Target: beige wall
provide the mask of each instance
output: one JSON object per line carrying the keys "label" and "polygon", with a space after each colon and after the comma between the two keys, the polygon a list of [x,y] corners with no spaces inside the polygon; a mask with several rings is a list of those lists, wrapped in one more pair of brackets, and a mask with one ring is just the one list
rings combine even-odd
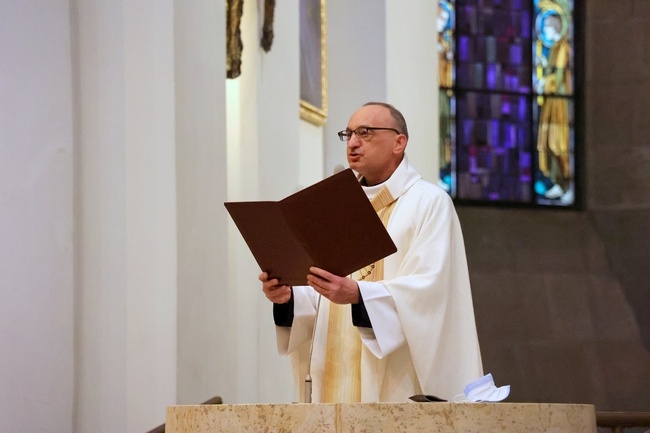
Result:
{"label": "beige wall", "polygon": [[[225,46],[222,37],[225,30],[223,8],[214,2],[174,2],[175,78],[176,152],[175,156],[177,181],[176,192],[177,205],[175,210],[177,221],[177,329],[176,402],[185,404],[203,402],[220,393],[230,394],[236,385],[229,368],[230,351],[223,349],[231,344],[229,332],[219,332],[229,322],[228,267],[224,260],[223,246],[227,244],[226,218],[222,203],[227,198],[227,167],[226,152],[225,87],[223,78],[225,65]],[[159,415],[157,422],[163,422]]]}
{"label": "beige wall", "polygon": [[[180,2],[90,2],[75,0],[43,4],[36,1],[3,3],[3,54],[14,61],[3,65],[3,83],[9,103],[3,105],[2,167],[3,243],[3,339],[7,345],[0,371],[3,378],[1,431],[54,431],[144,431],[162,422],[167,404],[200,402],[219,394],[229,403],[295,401],[288,360],[276,354],[270,304],[260,295],[257,266],[223,208],[224,200],[278,199],[318,180],[344,160],[344,150],[335,134],[353,110],[367,100],[383,100],[390,91],[399,95],[404,81],[422,79],[423,70],[387,77],[387,70],[399,71],[401,42],[393,36],[411,20],[404,11],[389,21],[385,8],[397,5],[358,4],[362,26],[347,2],[329,1],[330,12],[330,120],[324,128],[305,123],[298,118],[299,65],[298,10],[292,2],[276,4],[275,41],[269,54],[258,48],[260,13],[256,2],[246,2],[242,30],[244,44],[243,75],[236,80],[225,82],[225,9],[212,1]],[[405,112],[431,113],[433,97],[405,100]],[[429,136],[435,123],[415,122],[413,128]],[[424,38],[422,44],[433,38],[426,17],[421,15]],[[412,46],[411,57],[424,48]]]}
{"label": "beige wall", "polygon": [[74,311],[73,288],[73,151],[72,87],[70,53],[70,20],[67,2],[6,2],[0,2],[0,56],[3,60],[0,64],[0,347],[0,431],[30,432],[44,431],[67,432],[72,431],[73,395],[73,325]]}
{"label": "beige wall", "polygon": [[157,424],[164,412],[159,408],[176,398],[177,261],[175,144],[174,9],[172,1],[96,2],[79,1],[72,4],[71,13],[72,26],[73,82],[75,97],[75,271],[75,431],[141,431]]}

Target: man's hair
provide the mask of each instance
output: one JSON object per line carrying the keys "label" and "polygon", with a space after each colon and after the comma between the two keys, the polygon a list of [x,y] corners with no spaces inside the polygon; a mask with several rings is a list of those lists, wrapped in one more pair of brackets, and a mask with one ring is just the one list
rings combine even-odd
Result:
{"label": "man's hair", "polygon": [[409,136],[406,122],[402,113],[398,110],[392,105],[387,103],[379,102],[367,102],[362,106],[370,106],[375,105],[383,107],[388,109],[392,118],[394,119],[396,126],[400,133],[404,135],[408,138]]}

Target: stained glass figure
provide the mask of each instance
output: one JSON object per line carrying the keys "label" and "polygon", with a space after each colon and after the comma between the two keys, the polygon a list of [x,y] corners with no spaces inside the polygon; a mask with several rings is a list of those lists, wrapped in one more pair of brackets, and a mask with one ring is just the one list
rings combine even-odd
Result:
{"label": "stained glass figure", "polygon": [[466,201],[495,202],[566,206],[575,204],[575,161],[573,45],[573,0],[439,0],[436,21],[438,36],[440,133],[440,183],[454,198]]}

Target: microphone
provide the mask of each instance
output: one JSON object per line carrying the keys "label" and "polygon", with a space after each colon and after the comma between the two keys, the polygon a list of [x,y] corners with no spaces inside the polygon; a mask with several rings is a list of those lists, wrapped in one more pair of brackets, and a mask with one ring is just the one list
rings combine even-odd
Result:
{"label": "microphone", "polygon": [[340,173],[340,172],[345,170],[345,168],[342,164],[338,164],[334,167],[333,171],[333,175]]}
{"label": "microphone", "polygon": [[[318,293],[318,299],[316,309],[315,319],[312,331],[312,335],[308,357],[307,372],[305,380],[305,403],[312,403],[312,386],[311,367],[313,354],[314,342],[316,327],[318,320],[322,295]],[[334,167],[332,175],[338,174],[346,169],[342,164],[338,164]]]}

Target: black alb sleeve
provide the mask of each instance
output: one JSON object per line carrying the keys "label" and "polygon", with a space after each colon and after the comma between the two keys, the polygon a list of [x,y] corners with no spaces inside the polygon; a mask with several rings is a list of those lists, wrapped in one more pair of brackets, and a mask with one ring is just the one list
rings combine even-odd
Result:
{"label": "black alb sleeve", "polygon": [[293,322],[294,314],[294,305],[293,290],[291,290],[291,296],[289,302],[282,304],[273,303],[273,316],[275,325],[285,327],[291,327]]}
{"label": "black alb sleeve", "polygon": [[352,317],[352,321],[354,326],[361,327],[372,328],[372,324],[369,317],[362,297],[359,291],[359,304],[351,304]]}

